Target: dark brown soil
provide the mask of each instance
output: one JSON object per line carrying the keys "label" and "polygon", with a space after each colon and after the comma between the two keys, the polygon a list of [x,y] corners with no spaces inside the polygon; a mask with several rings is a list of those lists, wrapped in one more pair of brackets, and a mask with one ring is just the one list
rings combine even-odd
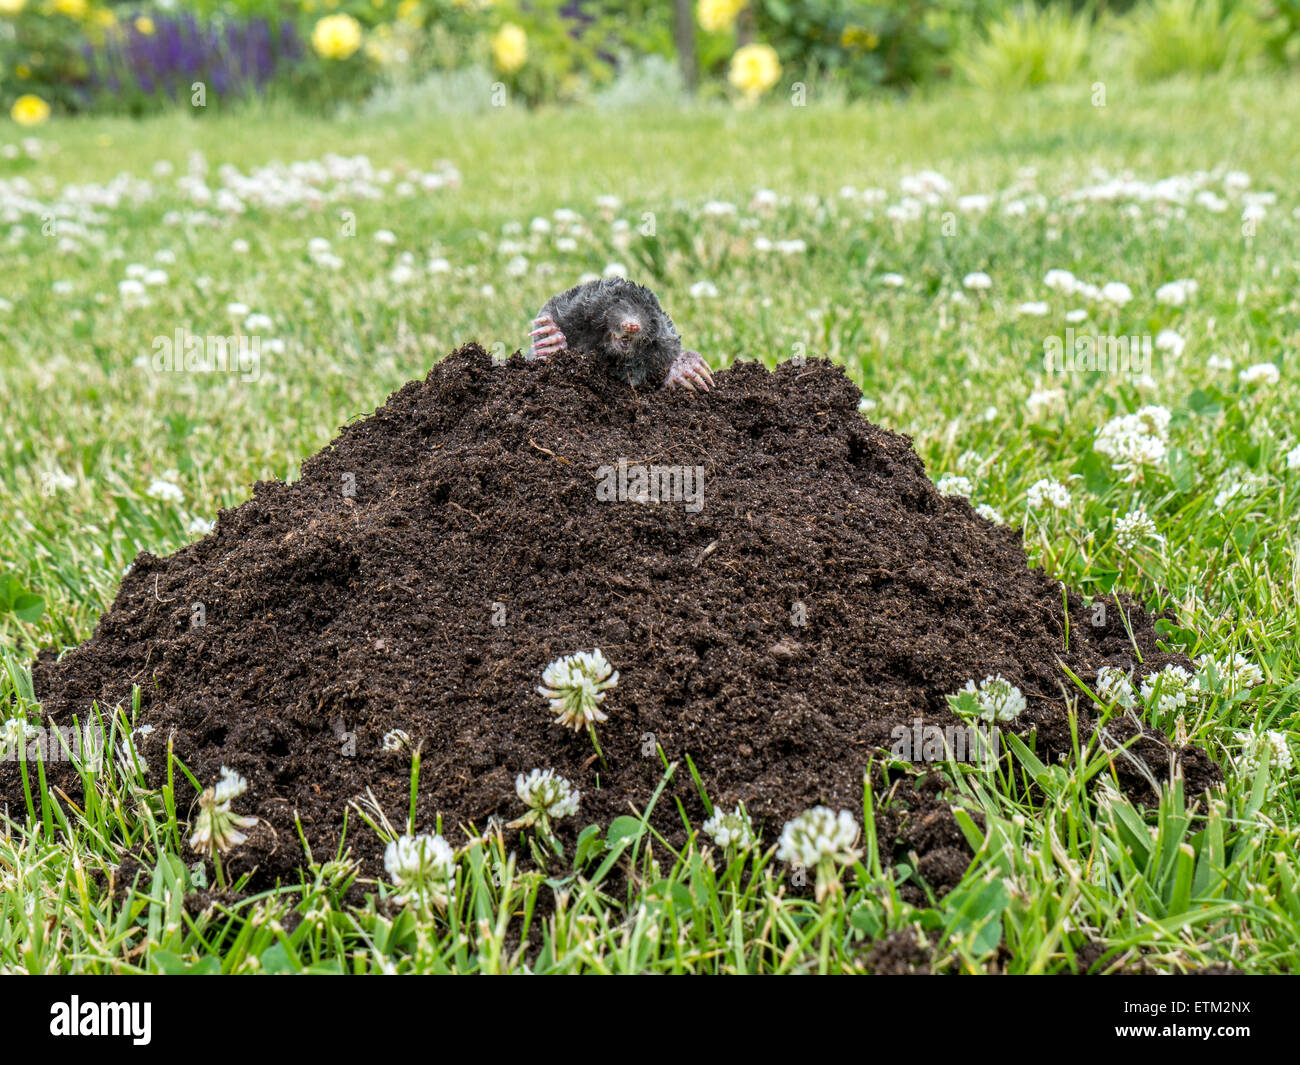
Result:
{"label": "dark brown soil", "polygon": [[[818,802],[860,811],[863,768],[898,723],[955,724],[943,695],[999,671],[1029,698],[1018,728],[1048,761],[1070,748],[1060,663],[1089,678],[1103,662],[1131,666],[1132,648],[1116,610],[1096,629],[1073,593],[1067,651],[1060,584],[1027,566],[1018,533],[979,519],[965,501],[939,496],[906,438],[870,424],[857,412],[858,389],[833,365],[739,366],[719,374],[712,394],[638,393],[601,377],[591,362],[569,352],[544,365],[515,358],[500,367],[475,345],[456,352],[305,463],[298,483],[259,482],[249,502],[221,514],[214,533],[168,558],[140,555],[90,641],[62,656],[42,655],[33,675],[45,712],[60,723],[143,688],[143,721],[156,726],[141,750],[159,774],[167,740],[201,781],[213,781],[224,763],[248,777],[252,789],[235,807],[265,819],[233,866],[260,864],[260,880],[290,873],[302,860],[294,812],[318,857],[334,853],[346,804],[370,787],[397,825],[407,810],[410,755],[380,751],[384,733],[399,727],[423,744],[418,829],[484,824],[491,815],[518,816],[515,774],[552,766],[582,788],[580,826],[643,807],[664,773],[656,745],[673,761],[691,757],[715,803],[744,802],[773,842],[785,819]],[[549,660],[599,646],[621,675],[599,733],[609,770],[593,761],[590,739],[553,725],[536,687]],[[942,796],[908,786],[887,814],[883,846],[919,855],[921,875],[940,890],[959,879],[970,855]],[[705,507],[695,514],[680,503],[598,502],[595,471],[618,461],[705,467]],[[681,835],[674,797],[698,820],[704,808],[683,768],[655,812],[664,832]],[[1156,649],[1152,618],[1134,604],[1129,620],[1149,670],[1173,659]],[[1200,751],[1177,752],[1190,789],[1204,788],[1218,773]],[[1169,772],[1169,749],[1152,737],[1141,746],[1158,777]],[[0,795],[20,796],[12,763],[0,768]],[[379,848],[364,826],[349,842],[367,859]],[[193,626],[194,604],[202,604],[206,624]]]}

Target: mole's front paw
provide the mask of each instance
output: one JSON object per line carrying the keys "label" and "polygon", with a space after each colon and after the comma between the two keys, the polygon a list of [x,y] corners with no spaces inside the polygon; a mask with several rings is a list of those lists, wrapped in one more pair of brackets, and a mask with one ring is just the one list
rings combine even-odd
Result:
{"label": "mole's front paw", "polygon": [[714,383],[709,369],[702,356],[696,351],[683,351],[674,361],[664,382],[662,388],[681,387],[693,390],[708,391]]}
{"label": "mole's front paw", "polygon": [[534,328],[530,334],[532,341],[532,358],[544,359],[556,352],[567,349],[567,341],[564,335],[551,317],[548,315],[539,317],[533,321]]}

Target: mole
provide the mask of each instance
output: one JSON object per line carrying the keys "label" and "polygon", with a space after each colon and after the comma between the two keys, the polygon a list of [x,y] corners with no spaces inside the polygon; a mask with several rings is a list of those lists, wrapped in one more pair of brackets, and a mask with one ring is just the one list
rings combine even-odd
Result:
{"label": "mole", "polygon": [[531,358],[544,359],[555,352],[571,348],[590,353],[601,359],[613,375],[633,386],[678,387],[707,392],[714,381],[708,367],[700,353],[683,349],[680,334],[652,291],[619,276],[582,283],[549,299],[533,320]]}

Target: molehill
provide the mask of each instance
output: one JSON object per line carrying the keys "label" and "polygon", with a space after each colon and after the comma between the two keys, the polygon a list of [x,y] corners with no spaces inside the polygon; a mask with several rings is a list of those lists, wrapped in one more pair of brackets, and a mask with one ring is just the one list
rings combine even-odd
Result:
{"label": "molehill", "polygon": [[[317,856],[334,853],[348,802],[371,788],[396,825],[407,811],[410,752],[382,750],[384,734],[401,728],[422,748],[417,828],[463,839],[457,828],[520,816],[514,777],[535,767],[556,769],[582,790],[582,808],[560,834],[646,806],[669,760],[692,759],[714,803],[744,802],[770,843],[785,820],[817,802],[860,811],[864,768],[900,724],[956,725],[944,695],[997,672],[1021,688],[1029,705],[1015,727],[1049,763],[1070,747],[1061,665],[1090,680],[1102,664],[1133,666],[1133,644],[1116,609],[1102,628],[1071,592],[1068,650],[1061,584],[1028,566],[1017,531],[987,523],[963,500],[939,495],[907,438],[872,425],[858,413],[859,390],[829,362],[767,369],[749,362],[719,373],[713,393],[639,392],[603,377],[592,361],[565,351],[543,365],[515,357],[500,366],[473,344],[453,353],[305,463],[297,483],[258,482],[249,501],[220,515],[213,533],[165,559],[141,553],[90,640],[60,657],[42,653],[33,678],[45,714],[59,725],[142,692],[141,722],[155,727],[140,745],[154,783],[166,765],[166,742],[205,784],[229,765],[251,783],[236,808],[264,821],[227,863],[237,871],[257,865],[257,883],[288,875],[303,861],[295,814]],[[936,782],[900,779],[881,828],[882,849],[921,856],[921,872],[941,889],[959,878],[969,855]],[[554,725],[536,685],[551,659],[598,646],[621,675],[598,733],[608,767],[595,760],[589,738]],[[701,468],[703,500],[606,499],[604,470],[623,460],[635,495],[636,466]],[[1174,751],[1149,734],[1133,750],[1161,776],[1177,761],[1192,789],[1206,786],[1218,771],[1199,750]],[[677,799],[698,826],[705,810],[684,764],[654,812],[659,827],[680,839]],[[1152,616],[1128,602],[1128,621],[1148,671],[1182,659],[1158,650]],[[348,842],[375,872],[379,841],[352,815]],[[0,794],[22,803],[15,765],[0,766]],[[78,778],[56,762],[50,775],[75,798]],[[1126,758],[1119,760],[1135,793],[1148,788]]]}

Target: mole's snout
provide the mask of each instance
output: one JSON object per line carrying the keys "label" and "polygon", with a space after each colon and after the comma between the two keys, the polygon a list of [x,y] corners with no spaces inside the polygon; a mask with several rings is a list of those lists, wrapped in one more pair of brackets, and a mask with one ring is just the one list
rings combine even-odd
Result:
{"label": "mole's snout", "polygon": [[641,331],[642,327],[638,321],[632,320],[626,320],[620,324],[620,335],[627,337],[633,336],[637,334]]}

